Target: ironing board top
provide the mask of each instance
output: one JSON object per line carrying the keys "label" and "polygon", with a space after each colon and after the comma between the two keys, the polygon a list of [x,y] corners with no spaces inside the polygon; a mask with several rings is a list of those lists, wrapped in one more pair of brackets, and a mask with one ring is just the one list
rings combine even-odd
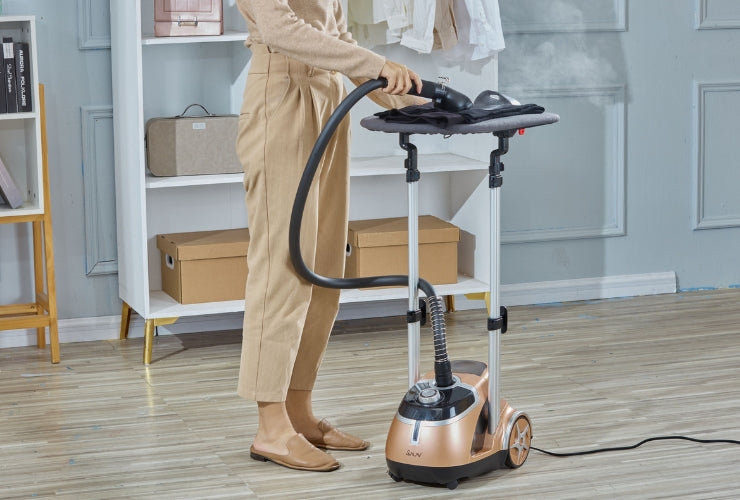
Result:
{"label": "ironing board top", "polygon": [[463,134],[492,133],[506,131],[512,131],[554,123],[559,121],[559,115],[545,112],[540,114],[525,114],[493,119],[470,124],[457,124],[444,128],[426,123],[400,123],[388,122],[381,118],[374,116],[366,117],[361,120],[361,125],[368,130],[392,133],[421,134],[435,134],[450,135]]}

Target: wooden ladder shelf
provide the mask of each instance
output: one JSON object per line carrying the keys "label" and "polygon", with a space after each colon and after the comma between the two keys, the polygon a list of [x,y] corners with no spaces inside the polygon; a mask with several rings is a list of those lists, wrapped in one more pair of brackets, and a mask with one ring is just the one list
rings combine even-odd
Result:
{"label": "wooden ladder shelf", "polygon": [[35,291],[35,302],[26,304],[0,305],[0,331],[33,328],[37,328],[37,346],[45,349],[46,341],[45,329],[49,328],[49,339],[52,363],[59,363],[60,357],[54,264],[51,209],[49,186],[45,102],[43,85],[39,85],[40,121],[41,135],[44,211],[40,214],[0,217],[0,224],[32,223]]}

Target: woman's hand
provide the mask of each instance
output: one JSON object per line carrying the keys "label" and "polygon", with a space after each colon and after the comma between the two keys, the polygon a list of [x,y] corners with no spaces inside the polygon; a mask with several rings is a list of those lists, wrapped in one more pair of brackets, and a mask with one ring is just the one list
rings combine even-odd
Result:
{"label": "woman's hand", "polygon": [[385,93],[393,95],[403,95],[407,93],[415,86],[418,93],[422,88],[422,82],[420,77],[413,71],[401,64],[387,60],[382,68],[379,76],[384,78],[388,81],[388,85],[382,89]]}

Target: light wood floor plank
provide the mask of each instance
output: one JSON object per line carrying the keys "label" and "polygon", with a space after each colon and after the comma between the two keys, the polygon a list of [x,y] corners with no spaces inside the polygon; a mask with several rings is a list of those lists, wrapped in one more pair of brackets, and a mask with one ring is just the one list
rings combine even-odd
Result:
{"label": "light wood floor plank", "polygon": [[[533,452],[521,469],[498,471],[462,482],[456,491],[394,482],[386,475],[384,445],[387,428],[406,388],[406,326],[402,317],[341,322],[332,337],[315,393],[315,411],[346,430],[372,440],[371,448],[363,452],[334,452],[344,467],[333,473],[298,472],[251,460],[248,452],[256,427],[256,408],[235,395],[242,333],[235,331],[156,337],[152,365],[141,365],[142,339],[65,344],[60,365],[49,365],[46,352],[32,347],[0,349],[0,498],[140,499],[225,498],[361,498],[366,499],[485,498],[737,498],[740,491],[740,446],[669,441],[648,443],[639,449],[561,459]],[[680,434],[703,438],[740,440],[740,290],[717,291],[510,308],[510,329],[502,341],[502,393],[515,408],[526,411],[533,420],[534,446],[560,452],[629,445],[651,436]],[[446,315],[451,359],[486,359],[487,341],[484,311],[462,311]],[[422,329],[422,369],[431,369],[433,355],[429,328]]]}

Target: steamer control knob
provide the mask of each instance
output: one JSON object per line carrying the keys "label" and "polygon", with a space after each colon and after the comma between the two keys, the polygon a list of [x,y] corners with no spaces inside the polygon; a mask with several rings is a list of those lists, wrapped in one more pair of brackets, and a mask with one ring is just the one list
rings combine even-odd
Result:
{"label": "steamer control knob", "polygon": [[421,391],[418,397],[418,401],[422,404],[426,405],[430,405],[435,403],[439,401],[442,397],[440,393],[435,389],[430,388],[426,388]]}

